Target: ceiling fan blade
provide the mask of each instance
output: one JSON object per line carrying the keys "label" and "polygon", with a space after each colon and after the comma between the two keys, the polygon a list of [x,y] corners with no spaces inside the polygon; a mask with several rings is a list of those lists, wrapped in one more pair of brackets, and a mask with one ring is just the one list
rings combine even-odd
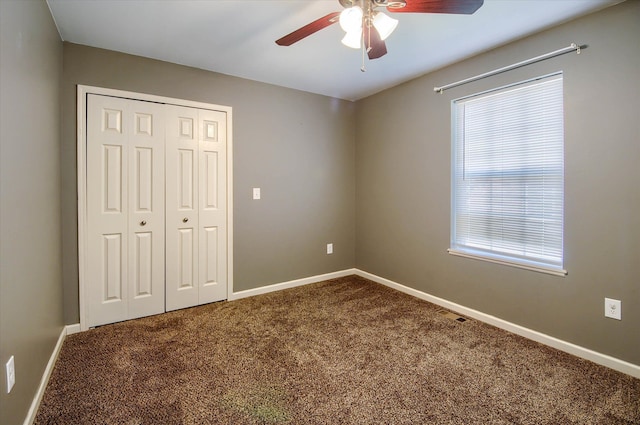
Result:
{"label": "ceiling fan blade", "polygon": [[341,12],[333,12],[306,25],[277,40],[275,43],[281,46],[289,46],[314,33],[338,21],[338,18]]}
{"label": "ceiling fan blade", "polygon": [[391,7],[387,7],[387,11],[395,13],[435,13],[458,14],[474,14],[483,4],[485,0],[406,0],[406,6],[401,8]]}
{"label": "ceiling fan blade", "polygon": [[375,27],[371,26],[365,29],[364,38],[365,45],[369,59],[371,60],[379,58],[387,54],[386,43],[381,39],[379,34]]}

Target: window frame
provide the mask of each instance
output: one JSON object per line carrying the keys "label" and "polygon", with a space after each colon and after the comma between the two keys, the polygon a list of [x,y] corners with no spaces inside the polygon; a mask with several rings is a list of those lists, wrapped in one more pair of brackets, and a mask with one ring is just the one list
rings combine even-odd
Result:
{"label": "window frame", "polygon": [[[518,82],[451,100],[451,194],[450,233],[450,247],[447,251],[453,255],[495,263],[564,277],[568,272],[564,269],[565,254],[564,245],[564,228],[565,212],[564,197],[565,193],[564,152],[565,141],[564,132],[564,78],[562,70],[553,73]],[[459,103],[512,91],[518,88],[541,84],[554,79],[561,79],[562,103],[562,152],[561,156],[562,167],[561,176],[562,180],[561,184],[562,192],[560,196],[561,208],[560,255],[559,260],[545,262],[530,258],[525,255],[510,254],[494,250],[467,246],[457,241],[457,224],[458,218],[457,191],[459,190],[457,177],[458,173],[458,119],[457,112]],[[490,217],[498,217],[503,218],[505,214],[490,214]],[[524,174],[518,172],[518,177]]]}

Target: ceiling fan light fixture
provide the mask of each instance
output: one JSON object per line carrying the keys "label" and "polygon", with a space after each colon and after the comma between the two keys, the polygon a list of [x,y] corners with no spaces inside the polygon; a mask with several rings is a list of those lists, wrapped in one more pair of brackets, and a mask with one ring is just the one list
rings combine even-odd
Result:
{"label": "ceiling fan light fixture", "polygon": [[373,25],[379,33],[381,40],[384,40],[394,31],[398,24],[398,20],[391,18],[385,14],[381,12],[376,12],[373,21]]}
{"label": "ceiling fan light fixture", "polygon": [[356,30],[348,31],[341,41],[346,46],[351,48],[358,49],[361,47],[361,41],[362,35],[361,28],[357,28]]}
{"label": "ceiling fan light fixture", "polygon": [[363,11],[361,7],[357,6],[354,6],[349,8],[344,9],[340,14],[339,21],[340,25],[344,31],[348,33],[357,30],[359,30],[362,26]]}

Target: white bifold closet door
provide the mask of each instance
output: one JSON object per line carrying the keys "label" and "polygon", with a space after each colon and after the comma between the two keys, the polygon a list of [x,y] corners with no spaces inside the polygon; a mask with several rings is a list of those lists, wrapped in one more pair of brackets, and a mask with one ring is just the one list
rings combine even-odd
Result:
{"label": "white bifold closet door", "polygon": [[227,238],[226,217],[226,114],[222,112],[167,105],[166,157],[166,307],[167,311],[225,299],[227,290],[226,249]]}
{"label": "white bifold closet door", "polygon": [[90,94],[87,98],[87,269],[85,302],[89,327],[130,319],[221,300],[227,299],[227,275],[226,112],[214,111]]}
{"label": "white bifold closet door", "polygon": [[87,254],[90,288],[88,292],[88,319],[91,326],[161,313],[165,310],[164,283],[165,277],[164,254],[165,215],[164,182],[164,130],[162,105],[104,96],[88,95],[87,140],[87,206],[88,250]]}

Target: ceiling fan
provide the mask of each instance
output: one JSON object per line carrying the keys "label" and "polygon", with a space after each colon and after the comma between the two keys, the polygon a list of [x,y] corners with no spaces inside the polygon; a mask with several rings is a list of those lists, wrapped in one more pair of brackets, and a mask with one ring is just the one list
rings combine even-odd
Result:
{"label": "ceiling fan", "polygon": [[483,5],[484,0],[337,0],[345,9],[340,12],[332,12],[304,26],[277,40],[276,44],[283,46],[289,46],[330,25],[339,22],[346,34],[341,42],[349,47],[358,49],[363,48],[370,59],[377,59],[387,53],[386,45],[384,41],[396,28],[398,21],[376,9],[383,8],[392,13],[434,13],[457,14],[472,14]]}

